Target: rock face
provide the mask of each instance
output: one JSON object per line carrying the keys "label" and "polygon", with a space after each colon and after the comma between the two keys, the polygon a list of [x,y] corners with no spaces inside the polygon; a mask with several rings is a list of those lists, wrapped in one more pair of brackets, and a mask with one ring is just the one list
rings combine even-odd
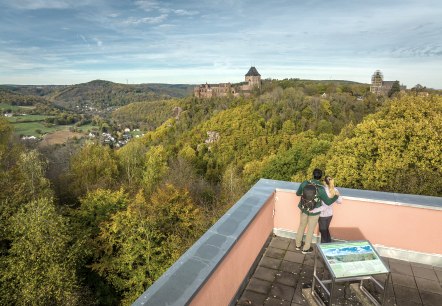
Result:
{"label": "rock face", "polygon": [[215,131],[207,131],[207,135],[208,137],[205,141],[206,144],[209,144],[214,143],[218,141],[220,137],[219,133]]}
{"label": "rock face", "polygon": [[173,112],[173,116],[174,116],[176,120],[178,120],[180,115],[182,111],[182,108],[178,106],[176,106],[175,108],[174,106]]}

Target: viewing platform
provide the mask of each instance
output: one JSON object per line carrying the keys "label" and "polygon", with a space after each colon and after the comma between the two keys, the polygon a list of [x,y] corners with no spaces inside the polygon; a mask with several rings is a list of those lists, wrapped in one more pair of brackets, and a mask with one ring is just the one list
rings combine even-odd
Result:
{"label": "viewing platform", "polygon": [[[298,197],[295,193],[300,183],[261,179],[151,286],[132,305],[309,305],[302,289],[311,284],[313,275],[313,254],[304,255],[295,249],[294,240],[299,221]],[[339,188],[344,202],[340,205],[334,205],[334,214],[330,229],[334,240],[369,240],[391,271],[391,280],[388,285],[386,305],[442,305],[442,203],[442,198]],[[362,305],[348,282],[335,287],[336,299],[334,305]],[[368,288],[375,296],[381,294],[372,288]]]}

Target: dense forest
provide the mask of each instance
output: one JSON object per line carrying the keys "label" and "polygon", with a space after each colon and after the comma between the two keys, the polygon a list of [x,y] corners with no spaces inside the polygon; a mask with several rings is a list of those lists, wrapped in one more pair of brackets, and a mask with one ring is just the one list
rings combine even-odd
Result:
{"label": "dense forest", "polygon": [[52,92],[46,97],[57,105],[68,109],[81,108],[87,106],[99,109],[105,109],[109,107],[114,107],[126,105],[134,102],[163,99],[177,97],[182,97],[188,94],[191,87],[188,85],[149,84],[122,84],[99,80],[95,80],[90,82],[76,85],[67,86]]}
{"label": "dense forest", "polygon": [[425,96],[414,93],[392,93],[391,98],[372,96],[367,85],[349,82],[289,80],[265,80],[262,89],[249,97],[200,99],[190,97],[132,103],[115,111],[112,115],[114,123],[143,128],[146,132],[143,137],[133,139],[122,148],[112,149],[95,141],[72,141],[44,151],[24,147],[15,137],[11,126],[5,119],[0,119],[0,252],[0,304],[29,305],[129,305],[147,288],[240,197],[260,178],[266,178],[299,182],[309,177],[313,168],[319,167],[335,177],[338,186],[363,189],[442,196],[442,97],[438,95]]}

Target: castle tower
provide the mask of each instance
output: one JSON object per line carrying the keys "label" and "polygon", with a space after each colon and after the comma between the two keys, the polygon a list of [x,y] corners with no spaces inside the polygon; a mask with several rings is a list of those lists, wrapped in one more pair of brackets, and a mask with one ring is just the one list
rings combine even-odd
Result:
{"label": "castle tower", "polygon": [[245,76],[245,81],[248,82],[250,89],[256,86],[259,88],[261,87],[261,76],[258,72],[256,68],[252,66],[249,70]]}
{"label": "castle tower", "polygon": [[380,70],[376,70],[372,76],[371,81],[370,92],[377,94],[381,94],[382,90],[383,80],[383,75],[381,71]]}

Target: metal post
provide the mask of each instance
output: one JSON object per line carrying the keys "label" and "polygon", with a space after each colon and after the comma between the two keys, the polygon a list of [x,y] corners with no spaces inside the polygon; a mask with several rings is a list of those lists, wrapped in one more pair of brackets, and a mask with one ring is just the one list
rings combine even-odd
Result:
{"label": "metal post", "polygon": [[314,267],[313,276],[314,276],[312,281],[311,294],[314,295],[315,287],[315,283],[316,277],[314,277],[318,274],[316,274],[317,270],[317,256],[318,254],[317,247],[315,247],[314,256]]}
{"label": "metal post", "polygon": [[389,272],[388,271],[386,280],[384,284],[384,288],[383,288],[384,290],[382,300],[382,305],[386,305],[385,304],[387,293],[388,287],[390,276],[391,273]]}
{"label": "metal post", "polygon": [[334,294],[334,290],[336,278],[334,277],[332,277],[332,281],[331,286],[329,298],[329,306],[333,305],[332,304],[332,302]]}

